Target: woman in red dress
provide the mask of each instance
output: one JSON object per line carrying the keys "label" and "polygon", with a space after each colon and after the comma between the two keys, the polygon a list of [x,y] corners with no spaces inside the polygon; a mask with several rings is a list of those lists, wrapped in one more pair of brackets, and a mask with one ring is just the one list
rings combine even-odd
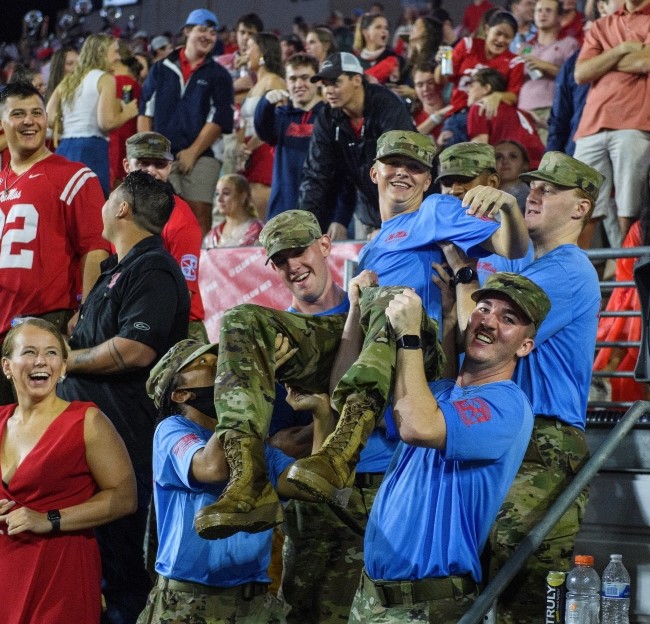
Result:
{"label": "woman in red dress", "polygon": [[12,381],[18,404],[0,407],[0,580],[3,624],[60,624],[64,622],[99,624],[101,613],[101,565],[99,552],[92,528],[133,512],[136,507],[136,486],[132,467],[123,442],[110,422],[92,403],[64,401],[56,396],[56,385],[65,372],[67,350],[61,334],[47,321],[29,318],[10,330],[2,345],[2,371]]}

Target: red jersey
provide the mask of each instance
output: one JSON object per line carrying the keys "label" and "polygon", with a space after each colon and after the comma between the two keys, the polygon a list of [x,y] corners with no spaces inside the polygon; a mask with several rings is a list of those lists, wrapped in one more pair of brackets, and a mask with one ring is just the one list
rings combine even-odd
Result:
{"label": "red jersey", "polygon": [[[430,115],[422,108],[419,112],[412,116],[414,124],[416,127],[428,119]],[[438,124],[440,125],[435,126],[429,134],[435,141],[438,137],[442,129],[442,124]]]}
{"label": "red jersey", "polygon": [[484,39],[465,37],[456,44],[453,51],[454,87],[450,103],[453,107],[450,115],[467,107],[467,92],[472,76],[480,69],[488,67],[496,70],[507,79],[507,91],[518,94],[524,81],[524,60],[520,57],[507,50],[492,59],[487,58],[485,50],[485,43]]}
{"label": "red jersey", "polygon": [[198,221],[188,204],[177,195],[174,195],[175,201],[175,206],[167,223],[164,227],[161,235],[165,249],[176,259],[186,280],[191,298],[190,321],[204,320],[205,313],[199,288],[198,276],[199,272],[199,260],[202,238],[202,233]]}
{"label": "red jersey", "polygon": [[58,310],[78,308],[75,286],[80,283],[80,262],[83,256],[93,250],[109,250],[109,245],[102,237],[103,224],[101,214],[104,198],[97,176],[87,167],[57,155],[51,155],[32,166],[28,171],[16,176],[8,165],[0,174],[0,336],[7,332],[12,318],[21,315],[38,315]]}
{"label": "red jersey", "polygon": [[496,145],[502,141],[514,141],[525,147],[528,153],[531,169],[537,168],[545,150],[544,146],[538,134],[535,123],[531,115],[527,112],[502,102],[499,106],[497,113],[491,120],[480,114],[478,104],[470,107],[467,121],[468,135],[471,140],[478,135],[487,133],[489,144]]}
{"label": "red jersey", "polygon": [[[131,136],[137,132],[137,118],[133,118],[109,133],[109,171],[110,189],[116,188],[116,181],[124,178],[126,176],[123,165],[123,161],[126,157],[126,140]],[[141,86],[134,78],[129,75],[115,75],[116,89],[116,96],[119,100],[123,98],[125,87],[131,86],[131,98],[140,101],[141,95]]]}
{"label": "red jersey", "polygon": [[484,13],[495,6],[488,0],[483,0],[477,5],[473,2],[465,9],[462,21],[463,28],[468,34],[473,35],[477,30]]}

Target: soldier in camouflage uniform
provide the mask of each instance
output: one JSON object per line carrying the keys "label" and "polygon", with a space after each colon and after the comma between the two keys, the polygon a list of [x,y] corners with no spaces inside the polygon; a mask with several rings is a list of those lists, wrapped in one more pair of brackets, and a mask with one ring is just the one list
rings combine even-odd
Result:
{"label": "soldier in camouflage uniform", "polygon": [[499,188],[500,180],[496,170],[496,164],[494,148],[489,144],[470,142],[463,142],[451,146],[442,151],[439,156],[438,176],[435,181],[441,183],[441,194],[448,194],[463,199],[467,191],[480,185],[495,188]]}
{"label": "soldier in camouflage uniform", "polygon": [[[527,199],[525,219],[532,243],[535,258],[522,268],[500,258],[492,258],[491,263],[498,270],[519,271],[544,289],[552,303],[551,311],[538,332],[535,349],[528,358],[518,364],[513,379],[527,395],[535,413],[535,425],[526,456],[496,520],[490,540],[491,557],[490,568],[493,574],[511,557],[514,550],[538,522],[588,458],[588,450],[584,433],[587,402],[601,298],[597,275],[585,253],[577,247],[578,236],[592,213],[603,177],[596,170],[560,152],[546,152],[536,171],[521,174],[520,179],[530,183],[530,193]],[[508,623],[532,623],[542,621],[545,602],[545,576],[549,570],[569,570],[575,541],[588,499],[588,492],[584,491],[562,517],[501,597],[498,610],[498,621]],[[517,203],[513,196],[491,189],[489,193],[474,197],[472,201]]]}
{"label": "soldier in camouflage uniform", "polygon": [[[551,304],[542,289],[526,278],[510,273],[496,273],[473,296],[476,303],[465,332],[465,359],[457,378],[426,383],[421,351],[403,348],[398,351],[393,407],[400,417],[397,422],[402,440],[378,493],[368,523],[364,545],[364,570],[348,621],[353,624],[411,622],[455,624],[477,596],[481,575],[480,554],[494,519],[523,458],[533,424],[533,412],[523,393],[510,379],[518,360],[527,358],[534,346],[534,337]],[[398,339],[419,337],[421,301],[409,288],[391,302],[386,312]]]}
{"label": "soldier in camouflage uniform", "polygon": [[[467,252],[480,253],[482,248],[516,257],[524,254],[528,239],[520,214],[502,214],[506,229],[483,217],[484,208],[468,215],[457,199],[431,195],[422,205],[422,195],[431,182],[430,168],[436,151],[431,139],[410,131],[390,131],[379,138],[376,164],[371,168],[371,177],[379,187],[381,217],[397,231],[384,237],[384,231],[365,248],[368,268],[377,268],[374,277],[412,286],[425,297],[427,314],[422,315],[423,346],[430,378],[438,376],[442,364],[437,337],[441,313],[439,287],[432,283],[432,263],[441,264],[443,257],[436,240],[456,240]],[[251,466],[250,455],[260,454],[261,444],[268,430],[274,392],[272,347],[277,332],[289,338],[297,353],[277,371],[277,378],[310,393],[326,391],[343,329],[343,319],[332,317],[309,317],[244,304],[225,313],[221,329],[219,363],[215,387],[215,401],[219,415],[217,433],[222,439],[231,466]],[[340,416],[337,427],[318,454],[296,462],[290,473],[290,480],[321,499],[344,507],[349,496],[359,452],[384,410],[391,387],[396,345],[385,316],[385,306],[401,287],[365,288],[348,315],[346,323],[355,334],[353,364],[342,377],[331,398]],[[206,538],[218,538],[242,530],[253,532],[282,522],[282,510],[264,472],[230,470],[236,475],[217,503],[201,511],[196,518],[197,531]],[[287,236],[276,229],[262,239],[269,257],[288,247]],[[315,237],[301,225],[295,229],[293,247],[310,244]],[[379,260],[383,244],[391,244],[391,267]],[[403,216],[413,225],[414,212],[421,222],[410,232],[399,229]],[[300,279],[309,279],[308,271]]]}

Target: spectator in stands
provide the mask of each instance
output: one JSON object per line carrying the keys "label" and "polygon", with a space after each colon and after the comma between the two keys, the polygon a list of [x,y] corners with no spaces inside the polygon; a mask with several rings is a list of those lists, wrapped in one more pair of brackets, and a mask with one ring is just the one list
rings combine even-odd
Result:
{"label": "spectator in stands", "polygon": [[[552,105],[555,87],[555,79],[562,65],[572,53],[580,47],[577,40],[570,36],[559,38],[562,4],[561,0],[537,0],[535,7],[535,23],[537,30],[535,37],[528,43],[523,45],[518,52],[524,59],[528,78],[522,86],[519,96],[518,107],[533,114],[539,126],[539,133],[543,143],[546,142],[547,133],[546,128]],[[531,72],[542,72],[540,77],[531,78]],[[533,168],[538,165],[533,163]]]}
{"label": "spectator in stands", "polygon": [[[577,84],[592,83],[576,134],[576,158],[591,165],[604,175],[606,183],[599,196],[597,207],[593,214],[594,219],[604,217],[608,209],[611,190],[614,188],[619,230],[607,232],[611,245],[618,245],[626,235],[632,223],[648,205],[648,168],[650,161],[650,119],[646,113],[647,103],[644,93],[650,82],[650,59],[647,46],[650,29],[650,0],[626,0],[624,7],[615,13],[596,21],[587,34],[576,65],[575,76]],[[595,221],[585,231],[584,242],[590,246]]]}
{"label": "spectator in stands", "polygon": [[498,71],[507,79],[507,92],[494,92],[484,98],[483,105],[488,116],[494,115],[500,102],[515,104],[524,78],[524,61],[510,52],[509,45],[517,30],[517,23],[513,16],[503,10],[494,14],[488,23],[489,28],[486,39],[466,38],[457,44],[453,51],[453,76],[442,76],[439,66],[436,71],[436,77],[439,82],[451,80],[454,86],[450,103],[452,107],[451,114],[445,119],[441,140],[447,145],[467,141],[467,90],[476,70],[487,66]]}
{"label": "spectator in stands", "polygon": [[268,202],[270,197],[274,157],[272,147],[259,138],[255,131],[254,116],[257,105],[267,92],[273,90],[286,90],[279,38],[272,33],[258,33],[249,37],[246,52],[248,61],[247,66],[249,71],[256,74],[257,82],[248,93],[241,107],[241,117],[243,125],[242,140],[239,149],[240,164],[239,169],[248,180],[251,186],[252,198],[257,210],[258,215],[262,220],[266,219]]}
{"label": "spectator in stands", "polygon": [[296,34],[289,34],[281,36],[280,40],[281,54],[281,59],[284,64],[291,55],[304,51],[304,45],[301,39]]}
{"label": "spectator in stands", "polygon": [[50,70],[47,87],[45,100],[48,102],[54,90],[65,76],[71,73],[75,68],[78,61],[79,55],[76,49],[71,46],[65,46],[54,52],[50,65]]}
{"label": "spectator in stands", "polygon": [[581,46],[584,38],[584,15],[577,10],[577,0],[562,0],[563,6],[563,10],[559,38],[561,39],[569,36],[575,38]]}
{"label": "spectator in stands", "polygon": [[[604,177],[591,167],[559,152],[546,152],[537,170],[522,174],[521,178],[531,184],[526,206],[525,221],[535,253],[528,266],[493,257],[489,259],[492,271],[511,269],[529,278],[544,290],[551,301],[551,311],[538,331],[535,349],[526,360],[518,364],[513,379],[522,389],[530,401],[535,415],[533,434],[523,463],[499,513],[490,538],[490,568],[492,574],[506,562],[587,460],[589,454],[584,432],[587,405],[601,296],[596,271],[584,252],[575,244],[594,207]],[[550,565],[567,572],[571,564],[574,543],[588,498],[585,490],[561,518],[507,589],[501,594],[497,617],[505,622],[535,623],[539,621],[536,605],[543,604],[546,598],[544,580]],[[467,204],[477,200],[517,205],[514,197],[495,189],[484,192],[475,190],[465,200]],[[461,313],[459,303],[459,324],[468,315]]]}
{"label": "spectator in stands", "polygon": [[529,157],[526,148],[521,144],[515,141],[505,140],[498,143],[494,146],[495,151],[496,169],[497,174],[500,180],[499,189],[515,197],[519,206],[523,213],[525,209],[526,200],[529,193],[529,186],[518,177],[522,174],[530,170],[530,165]]}
{"label": "spectator in stands", "polygon": [[[495,145],[503,140],[512,139],[524,145],[534,168],[538,165],[544,152],[544,146],[538,134],[535,121],[529,113],[516,107],[500,102],[496,112],[493,116],[488,117],[483,108],[483,101],[495,92],[503,92],[506,87],[506,82],[504,78],[498,71],[488,68],[478,70],[473,76],[469,85],[468,94],[469,111],[467,124],[468,134],[472,141]],[[553,2],[556,0],[539,0],[543,2]]]}
{"label": "spectator in stands", "polygon": [[445,45],[453,47],[460,40],[454,28],[453,22],[449,13],[443,8],[438,6],[432,9],[428,16],[438,21],[442,24],[442,31],[443,35],[442,40],[442,45]]}
{"label": "spectator in stands", "polygon": [[151,51],[153,55],[152,61],[155,62],[165,59],[173,50],[173,45],[168,37],[164,35],[160,35],[153,38],[150,45]]}
{"label": "spectator in stands", "polygon": [[478,29],[481,18],[485,12],[494,7],[495,5],[488,0],[471,0],[471,3],[466,8],[463,14],[462,25],[462,35],[472,37],[475,35]]}
{"label": "spectator in stands", "polygon": [[[215,412],[212,396],[217,360],[217,345],[207,345],[191,340],[182,340],[170,349],[151,372],[146,390],[157,408],[159,422],[154,436],[153,451],[154,498],[158,524],[159,547],[156,562],[157,581],[149,596],[146,607],[138,619],[138,623],[172,621],[285,623],[286,604],[268,592],[269,582],[268,570],[270,557],[272,531],[250,535],[238,534],[223,540],[207,542],[197,535],[193,526],[194,514],[218,497],[228,479],[229,472],[223,448],[214,434]],[[286,481],[286,469],[292,460],[276,449],[266,447],[265,454],[273,482],[282,494],[297,494]],[[329,405],[325,402],[323,420],[331,420]],[[320,411],[316,410],[314,419],[318,426]],[[317,438],[321,428],[317,426],[315,432]]]}
{"label": "spectator in stands", "polygon": [[327,57],[337,51],[337,46],[336,41],[332,32],[329,28],[322,26],[316,26],[310,30],[307,34],[305,42],[305,52],[310,55],[316,58],[320,67]]}
{"label": "spectator in stands", "polygon": [[190,13],[183,28],[186,39],[184,47],[174,50],[165,60],[154,65],[143,87],[138,124],[138,131],[155,131],[170,139],[175,159],[170,176],[170,181],[179,195],[190,205],[204,233],[210,229],[213,194],[220,172],[221,163],[214,156],[212,146],[222,133],[232,133],[233,121],[233,84],[227,71],[209,56],[216,40],[217,16],[205,9],[198,9]]}
{"label": "spectator in stands", "polygon": [[22,65],[16,65],[7,83],[13,83],[20,82],[32,85],[39,93],[43,97],[45,97],[47,86],[40,72]]}
{"label": "spectator in stands", "polygon": [[[97,177],[89,168],[54,154],[45,146],[47,120],[43,98],[32,86],[16,83],[5,87],[0,93],[0,120],[6,137],[11,158],[0,173],[2,189],[0,195],[3,217],[3,240],[9,243],[21,240],[20,249],[8,243],[0,265],[0,338],[4,339],[14,317],[37,316],[50,321],[62,333],[68,333],[68,321],[74,324],[79,303],[85,300],[100,272],[100,264],[108,255],[109,246],[102,238],[101,210],[103,195]],[[11,388],[4,376],[0,376],[0,404],[13,403]]]}
{"label": "spectator in stands", "polygon": [[251,188],[246,178],[238,174],[226,174],[219,179],[216,189],[216,203],[220,216],[224,218],[219,224],[210,230],[203,240],[203,249],[210,249],[224,247],[251,246],[257,244],[259,236],[264,224],[257,217],[257,209],[252,200]]}
{"label": "spectator in stands", "polygon": [[328,25],[333,34],[336,47],[331,52],[342,51],[353,53],[353,49],[354,33],[349,22],[345,17],[341,11],[336,10],[332,12]]}
{"label": "spectator in stands", "polygon": [[319,64],[315,57],[304,54],[298,54],[289,58],[285,66],[287,91],[280,89],[268,91],[260,100],[255,111],[255,130],[258,137],[274,149],[274,158],[272,182],[267,214],[268,220],[287,210],[294,209],[298,202],[298,195],[304,162],[306,158],[316,116],[325,105],[319,94],[317,85],[310,80],[318,72]]}
{"label": "spectator in stands", "polygon": [[[174,195],[174,208],[161,233],[164,247],[176,260],[182,271],[190,294],[190,319],[188,331],[189,337],[202,342],[208,343],[208,336],[204,325],[205,313],[199,287],[199,261],[202,233],[197,220],[188,204],[179,195]],[[136,134],[126,140],[125,147],[125,157],[122,163],[123,171],[127,174],[139,170],[145,171],[163,182],[167,182],[172,168],[173,159],[169,140],[158,133],[146,132]]]}
{"label": "spectator in stands", "polygon": [[160,234],[174,207],[173,195],[169,186],[145,172],[136,171],[126,176],[122,185],[112,192],[103,209],[104,235],[117,250],[102,266],[103,271],[85,302],[80,319],[71,337],[66,379],[59,384],[58,395],[65,399],[91,400],[109,417],[124,440],[135,471],[138,490],[138,508],[134,514],[96,529],[103,565],[103,592],[107,607],[107,619],[112,624],[135,621],[144,607],[152,582],[144,566],[143,548],[148,509],[152,493],[151,459],[155,409],[145,391],[145,383],[156,360],[174,344],[187,335],[190,304],[186,282],[174,258],[163,248]]}
{"label": "spectator in stands", "polygon": [[532,40],[537,30],[534,22],[535,0],[512,0],[510,3],[510,10],[517,22],[518,26],[517,32],[509,46],[511,52],[516,53],[520,50],[522,46]]}
{"label": "spectator in stands", "polygon": [[371,82],[382,84],[389,82],[397,82],[401,73],[400,59],[388,44],[389,38],[389,28],[387,18],[381,13],[369,13],[363,15],[357,24],[355,33],[354,48],[366,75]]}
{"label": "spectator in stands", "polygon": [[112,73],[114,64],[119,57],[117,41],[107,34],[89,35],[82,48],[77,66],[56,88],[47,104],[48,122],[53,129],[55,145],[59,134],[61,138],[55,153],[74,161],[82,162],[96,173],[105,195],[110,192],[109,171],[109,150],[108,133],[137,116],[138,102],[134,99],[127,104],[116,98],[116,83]]}
{"label": "spectator in stands", "polygon": [[327,105],[315,122],[299,193],[299,208],[313,212],[317,217],[322,230],[335,240],[347,238],[347,228],[354,211],[354,201],[336,201],[343,191],[357,190],[358,194],[357,213],[360,221],[365,227],[356,238],[364,238],[381,225],[377,189],[368,176],[376,154],[376,141],[383,132],[393,129],[414,129],[408,110],[400,98],[383,87],[365,82],[363,69],[358,59],[350,53],[342,52],[329,57],[312,81],[321,82]]}
{"label": "spectator in stands", "polygon": [[443,92],[435,79],[435,61],[424,61],[413,68],[413,81],[417,99],[412,108],[413,121],[419,133],[430,135],[435,141],[440,133],[445,114],[451,110],[451,105],[444,106]]}

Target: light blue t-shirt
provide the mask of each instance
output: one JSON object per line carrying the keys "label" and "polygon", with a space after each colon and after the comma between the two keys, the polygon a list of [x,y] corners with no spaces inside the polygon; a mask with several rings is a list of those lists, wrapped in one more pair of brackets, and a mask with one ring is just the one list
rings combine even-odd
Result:
{"label": "light blue t-shirt", "polygon": [[478,278],[481,287],[489,276],[497,272],[509,272],[521,274],[524,269],[534,261],[534,249],[531,241],[526,255],[522,258],[516,259],[508,259],[497,254],[492,254],[478,260],[477,267]]}
{"label": "light blue t-shirt", "polygon": [[444,415],[447,429],[446,447],[443,451],[400,443],[375,500],[367,526],[364,544],[364,564],[371,579],[411,580],[469,574],[478,582],[482,579],[479,555],[487,539],[492,524],[522,461],[532,431],[533,412],[524,394],[511,380],[476,386],[461,387],[447,379],[428,384]]}
{"label": "light blue t-shirt", "polygon": [[[256,533],[239,532],[228,538],[216,540],[205,540],[198,535],[194,528],[194,516],[200,509],[215,502],[227,483],[213,484],[198,483],[191,478],[190,469],[193,455],[206,445],[213,433],[183,416],[170,416],[161,422],[155,430],[153,456],[154,496],[159,544],[155,568],[158,573],[169,578],[220,587],[229,587],[251,582],[269,582],[267,571],[270,561],[272,530]],[[267,446],[265,453],[270,479],[275,487],[278,477],[292,461],[280,452]]]}

